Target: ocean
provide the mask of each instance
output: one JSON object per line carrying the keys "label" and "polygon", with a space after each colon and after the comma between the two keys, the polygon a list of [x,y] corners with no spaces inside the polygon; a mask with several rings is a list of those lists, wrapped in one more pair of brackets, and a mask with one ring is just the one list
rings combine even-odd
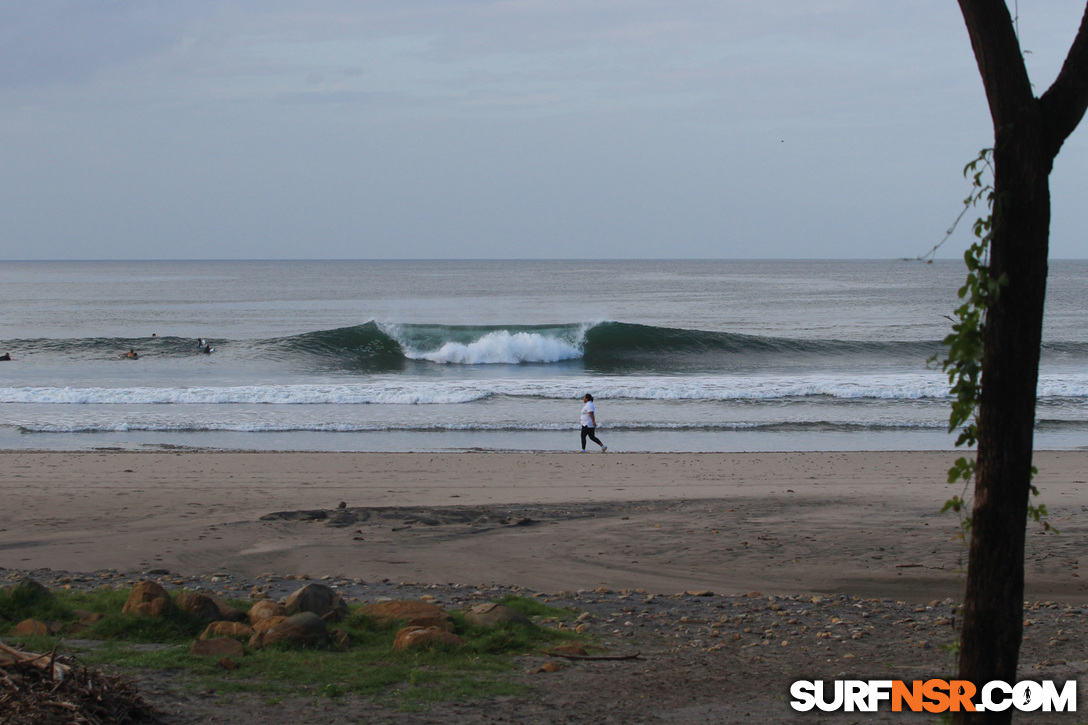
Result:
{"label": "ocean", "polygon": [[[940,352],[965,273],[962,262],[875,261],[276,261],[0,262],[0,350],[13,358],[0,364],[0,449],[170,449],[389,451],[494,450],[577,451],[582,394],[595,395],[600,437],[614,451],[950,450],[948,378],[927,360]],[[1035,447],[1042,449],[1083,449],[1088,441],[1088,331],[1084,311],[1088,261],[1054,261],[1050,269]],[[197,345],[202,337],[215,350],[205,355]]]}

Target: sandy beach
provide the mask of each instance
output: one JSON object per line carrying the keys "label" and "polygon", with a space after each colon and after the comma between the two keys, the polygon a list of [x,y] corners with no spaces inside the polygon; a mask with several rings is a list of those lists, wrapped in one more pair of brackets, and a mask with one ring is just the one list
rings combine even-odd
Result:
{"label": "sandy beach", "polygon": [[[294,720],[445,725],[464,722],[599,723],[816,722],[788,705],[789,684],[798,678],[831,680],[846,676],[912,679],[947,675],[953,665],[944,647],[956,639],[964,550],[955,516],[938,512],[946,499],[963,488],[944,483],[954,452],[679,454],[462,453],[432,454],[211,452],[187,450],[150,452],[1,452],[0,579],[14,581],[27,575],[51,587],[125,586],[150,577],[171,588],[207,589],[234,599],[259,591],[280,601],[304,579],[322,578],[353,602],[424,597],[458,610],[511,593],[579,611],[597,647],[621,660],[565,664],[557,674],[539,675],[545,654],[525,653],[509,676],[531,695],[474,699],[411,712],[361,696],[268,698],[257,694],[212,699],[169,673],[140,672],[138,686],[169,725],[248,722],[265,725]],[[1019,678],[1083,679],[1087,592],[1078,571],[1085,550],[1088,455],[1082,452],[1038,453],[1038,485],[1058,536],[1029,524],[1024,645]],[[865,722],[931,722],[933,715],[880,711]],[[1081,722],[1077,713],[1048,716],[1045,722]]]}
{"label": "sandy beach", "polygon": [[[4,504],[0,513],[0,567],[14,569],[165,571],[193,574],[332,576],[420,583],[495,583],[552,592],[600,587],[637,588],[660,593],[707,589],[722,594],[840,593],[918,601],[960,596],[964,547],[957,537],[957,518],[939,512],[944,501],[963,487],[945,484],[945,472],[956,454],[947,452],[689,454],[451,453],[272,453],[187,451],[0,452]],[[1039,452],[1037,483],[1059,536],[1029,527],[1027,599],[1088,603],[1088,587],[1077,569],[1088,545],[1082,513],[1088,506],[1088,453]]]}

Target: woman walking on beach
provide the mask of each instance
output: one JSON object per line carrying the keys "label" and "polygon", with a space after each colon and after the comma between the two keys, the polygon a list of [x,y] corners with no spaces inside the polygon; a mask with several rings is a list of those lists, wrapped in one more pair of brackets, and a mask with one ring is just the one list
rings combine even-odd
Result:
{"label": "woman walking on beach", "polygon": [[607,447],[596,437],[595,432],[596,425],[595,416],[595,409],[592,395],[587,393],[583,399],[584,405],[581,411],[581,444],[582,452],[586,451],[586,442],[587,438],[598,444],[601,448],[602,453],[607,451]]}

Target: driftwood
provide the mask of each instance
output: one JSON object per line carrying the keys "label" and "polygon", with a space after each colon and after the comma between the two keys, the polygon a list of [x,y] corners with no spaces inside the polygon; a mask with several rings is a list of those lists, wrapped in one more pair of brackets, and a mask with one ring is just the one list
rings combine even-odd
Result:
{"label": "driftwood", "polygon": [[70,672],[70,667],[57,661],[55,648],[51,653],[45,654],[28,653],[0,643],[0,668],[15,666],[27,666],[35,668],[51,676],[53,680],[58,682],[64,680]]}
{"label": "driftwood", "polygon": [[570,654],[552,651],[541,651],[546,656],[560,657],[573,660],[590,661],[614,661],[633,660],[640,659],[641,651],[630,655],[584,655]]}
{"label": "driftwood", "polygon": [[28,653],[0,643],[0,722],[4,725],[119,725],[127,723],[159,723],[158,715],[140,696],[132,683],[120,677],[109,676],[87,668],[69,656],[57,656],[56,651],[44,654]]}

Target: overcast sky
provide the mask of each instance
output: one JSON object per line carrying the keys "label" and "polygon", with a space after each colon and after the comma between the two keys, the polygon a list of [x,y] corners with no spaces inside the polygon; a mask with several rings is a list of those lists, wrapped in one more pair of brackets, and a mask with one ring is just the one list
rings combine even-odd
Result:
{"label": "overcast sky", "polygon": [[[969,40],[955,0],[249,0],[103,1],[5,0],[0,6],[0,259],[497,258],[890,258],[922,255],[940,240],[968,193],[962,167],[992,141],[992,130]],[[1083,258],[1088,220],[1088,129],[1082,127],[1065,143],[1053,175],[1052,258]],[[1052,83],[1084,12],[1084,0],[1019,0],[1019,33],[1038,94]],[[966,227],[940,254],[957,258],[968,242]]]}

